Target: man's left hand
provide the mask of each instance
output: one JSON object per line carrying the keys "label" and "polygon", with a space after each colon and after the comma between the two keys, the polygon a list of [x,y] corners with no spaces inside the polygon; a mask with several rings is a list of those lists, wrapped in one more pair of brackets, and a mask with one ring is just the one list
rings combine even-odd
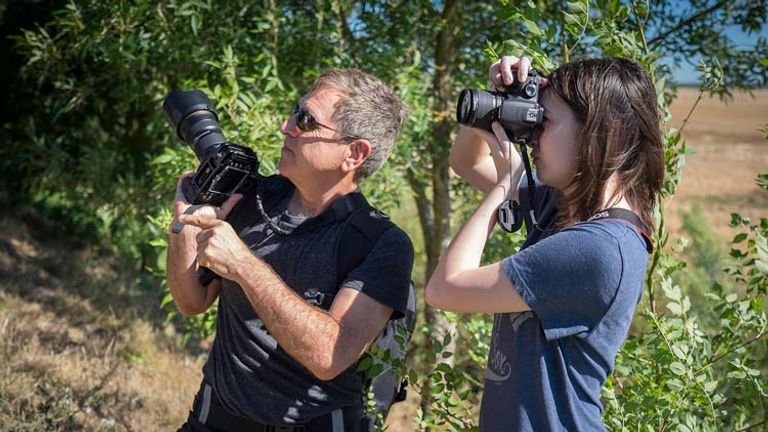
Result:
{"label": "man's left hand", "polygon": [[202,230],[196,235],[197,247],[197,261],[200,266],[207,267],[224,278],[235,280],[247,266],[253,266],[255,261],[259,261],[237,235],[231,225],[225,221],[200,215],[182,215],[179,219],[183,224],[192,225]]}

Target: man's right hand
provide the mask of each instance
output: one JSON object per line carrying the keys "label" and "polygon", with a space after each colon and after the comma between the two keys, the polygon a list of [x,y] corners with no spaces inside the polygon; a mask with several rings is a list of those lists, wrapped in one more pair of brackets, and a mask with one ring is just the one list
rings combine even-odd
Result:
{"label": "man's right hand", "polygon": [[171,224],[171,232],[176,234],[180,233],[184,226],[179,221],[179,217],[183,214],[188,214],[201,215],[210,218],[214,218],[224,220],[239,201],[243,198],[243,194],[234,194],[229,198],[219,207],[210,205],[194,205],[189,202],[183,194],[182,185],[184,180],[193,176],[194,172],[188,172],[181,175],[177,182],[173,208],[174,218]]}

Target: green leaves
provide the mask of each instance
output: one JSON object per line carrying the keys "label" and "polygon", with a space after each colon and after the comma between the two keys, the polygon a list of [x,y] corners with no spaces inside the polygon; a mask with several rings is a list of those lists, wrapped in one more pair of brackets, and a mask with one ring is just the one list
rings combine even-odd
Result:
{"label": "green leaves", "polygon": [[[576,36],[580,39],[582,35],[586,32],[589,19],[590,5],[588,0],[580,0],[576,1],[566,1],[567,8],[562,11],[563,17],[563,24],[566,31],[572,35]],[[578,41],[569,48],[573,49],[578,42]]]}
{"label": "green leaves", "polygon": [[731,260],[718,270],[729,277],[719,278],[728,284],[713,282],[704,287],[707,301],[698,309],[693,307],[686,292],[670,278],[683,268],[662,260],[657,270],[664,299],[658,303],[667,311],[659,314],[646,310],[641,315],[650,324],[628,339],[618,356],[615,375],[610,386],[615,392],[604,394],[607,408],[604,421],[618,430],[633,430],[637,427],[646,427],[652,430],[675,428],[686,430],[723,430],[746,429],[763,417],[766,397],[766,381],[763,369],[767,355],[765,340],[768,323],[765,312],[766,276],[759,268],[760,256],[766,253],[766,237],[768,225],[755,225],[738,214],[732,214],[731,227],[744,231],[735,235],[731,245],[742,248],[731,253]]}

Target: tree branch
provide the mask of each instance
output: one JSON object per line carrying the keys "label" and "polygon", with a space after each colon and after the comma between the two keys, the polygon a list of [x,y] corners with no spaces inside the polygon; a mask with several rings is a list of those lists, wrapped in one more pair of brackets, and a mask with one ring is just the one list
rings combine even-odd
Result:
{"label": "tree branch", "polygon": [[682,21],[668,30],[658,35],[651,39],[649,45],[651,50],[655,50],[662,41],[672,34],[677,32],[712,13],[724,6],[728,4],[728,1],[720,0],[713,5]]}
{"label": "tree branch", "polygon": [[750,430],[756,428],[756,427],[766,425],[764,424],[768,423],[768,419],[765,419],[759,422],[741,429],[736,430],[736,432],[742,432]]}
{"label": "tree branch", "polygon": [[343,40],[346,41],[347,45],[352,49],[357,42],[349,26],[346,13],[343,6],[342,1],[336,2],[338,13],[338,18],[341,24],[341,31]]}
{"label": "tree branch", "polygon": [[569,63],[570,52],[569,48],[567,44],[567,32],[565,24],[565,2],[566,1],[562,0],[559,2],[560,6],[560,19],[561,41],[561,51],[562,63]]}

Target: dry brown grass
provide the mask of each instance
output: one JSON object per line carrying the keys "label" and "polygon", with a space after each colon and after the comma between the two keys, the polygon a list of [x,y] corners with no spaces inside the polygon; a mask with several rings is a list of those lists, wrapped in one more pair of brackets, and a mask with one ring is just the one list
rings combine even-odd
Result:
{"label": "dry brown grass", "polygon": [[71,242],[35,240],[20,220],[6,218],[0,221],[0,380],[0,429],[4,431],[68,430],[159,431],[175,430],[185,418],[200,379],[202,356],[190,354],[181,347],[180,338],[168,327],[163,328],[157,298],[142,298],[137,281],[119,270],[121,263],[107,261],[92,250]]}
{"label": "dry brown grass", "polygon": [[[754,91],[754,98],[746,93],[737,93],[730,103],[726,104],[715,98],[706,98],[701,101],[683,131],[683,137],[694,154],[687,155],[682,181],[676,194],[666,210],[672,235],[681,236],[681,212],[689,211],[694,202],[700,202],[709,225],[724,238],[731,239],[734,234],[728,227],[731,212],[737,212],[750,217],[755,221],[760,217],[768,217],[768,195],[754,184],[758,173],[768,173],[768,141],[760,128],[768,124],[768,90]],[[674,127],[678,127],[695,102],[698,91],[692,88],[684,88],[679,90],[679,96],[671,106]]]}

